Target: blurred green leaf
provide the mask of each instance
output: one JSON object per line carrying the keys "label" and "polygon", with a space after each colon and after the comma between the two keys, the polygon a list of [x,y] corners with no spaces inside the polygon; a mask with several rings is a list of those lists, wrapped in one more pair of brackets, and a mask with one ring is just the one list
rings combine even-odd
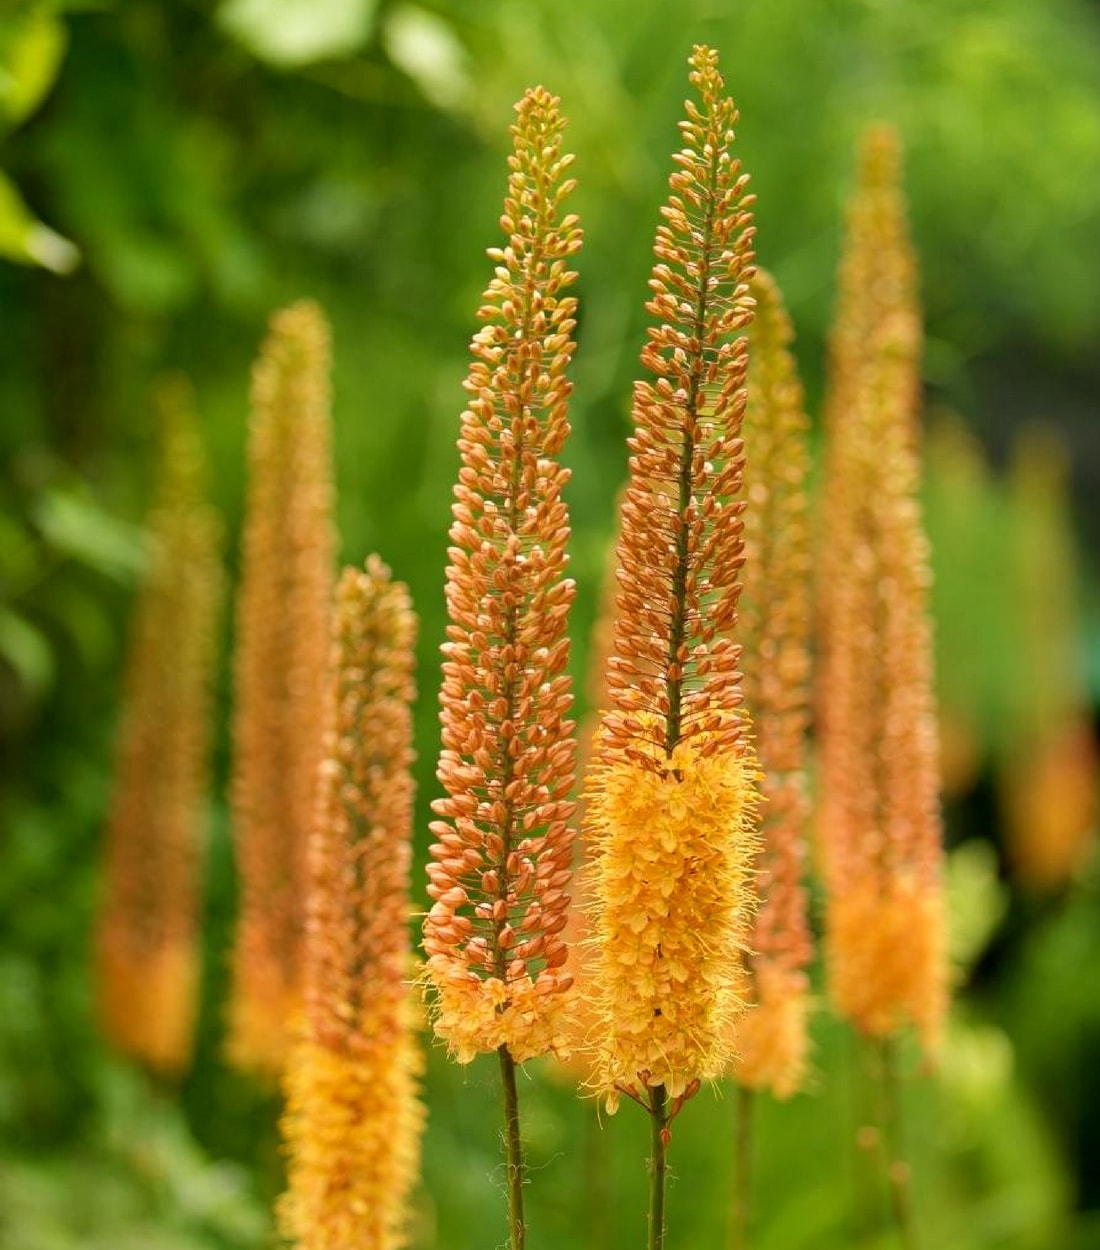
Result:
{"label": "blurred green leaf", "polygon": [[56,550],[117,581],[127,583],[145,566],[145,551],[140,530],[117,520],[101,509],[94,501],[74,493],[51,488],[36,501],[31,515],[46,539]]}
{"label": "blurred green leaf", "polygon": [[66,29],[62,21],[44,5],[38,5],[0,23],[0,124],[10,127],[17,125],[33,112],[48,92],[57,76],[66,48]]}
{"label": "blurred green leaf", "polygon": [[459,111],[469,104],[473,95],[473,86],[469,75],[467,54],[450,25],[441,18],[416,5],[400,4],[387,13],[383,35],[386,49],[392,61],[412,79],[431,102],[441,109]]}
{"label": "blurred green leaf", "polygon": [[350,55],[361,47],[370,35],[376,5],[374,0],[226,0],[219,12],[219,21],[226,30],[260,59],[284,68],[302,66],[317,61]]}
{"label": "blurred green leaf", "polygon": [[0,171],[0,256],[21,262],[38,265],[61,274],[71,272],[79,263],[80,253],[73,244],[37,219],[28,208],[18,190],[8,177]]}
{"label": "blurred green leaf", "polygon": [[54,664],[51,650],[48,642],[41,632],[23,618],[5,607],[0,606],[0,658],[8,663],[33,696],[40,697],[51,687],[54,676]]}

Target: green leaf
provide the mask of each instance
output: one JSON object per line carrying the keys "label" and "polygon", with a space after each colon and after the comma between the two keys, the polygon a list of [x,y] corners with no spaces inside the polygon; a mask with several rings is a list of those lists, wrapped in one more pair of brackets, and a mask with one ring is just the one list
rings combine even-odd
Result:
{"label": "green leaf", "polygon": [[140,531],[114,518],[89,499],[59,490],[48,490],[36,502],[32,517],[46,539],[56,550],[119,582],[128,583],[145,567],[145,550]]}
{"label": "green leaf", "polygon": [[54,660],[49,644],[41,632],[20,616],[0,605],[0,658],[8,663],[22,683],[32,695],[40,697],[51,687],[54,676]]}
{"label": "green leaf", "polygon": [[57,77],[67,44],[67,33],[63,22],[45,6],[36,6],[0,23],[0,123],[9,127],[17,125],[30,115],[45,97]]}
{"label": "green leaf", "polygon": [[219,12],[219,23],[234,37],[260,59],[276,66],[290,68],[326,59],[345,57],[355,52],[367,41],[372,25],[377,0],[225,0]]}
{"label": "green leaf", "polygon": [[459,111],[470,103],[473,93],[473,85],[469,75],[467,55],[448,22],[418,6],[403,4],[389,12],[385,21],[384,42],[391,60],[411,78],[430,101],[441,109]]}
{"label": "green leaf", "polygon": [[75,245],[37,219],[27,207],[14,183],[0,171],[0,256],[20,263],[37,265],[60,274],[70,273],[80,262],[80,254]]}

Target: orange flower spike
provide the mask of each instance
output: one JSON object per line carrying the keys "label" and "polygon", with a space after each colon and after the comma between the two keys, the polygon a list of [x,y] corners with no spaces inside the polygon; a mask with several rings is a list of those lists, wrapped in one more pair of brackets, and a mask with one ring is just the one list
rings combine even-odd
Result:
{"label": "orange flower spike", "polygon": [[98,930],[99,1009],[106,1034],[119,1049],[164,1075],[180,1075],[190,1062],[197,1011],[201,958],[198,929],[201,906],[201,865],[211,726],[212,669],[216,658],[216,627],[225,585],[219,556],[222,534],[220,520],[205,501],[205,461],[186,385],[166,384],[158,397],[162,420],[159,475],[148,525],[151,542],[150,563],[134,608],[125,680],[124,708],[105,854],[105,894]]}
{"label": "orange flower spike", "polygon": [[740,491],[743,467],[740,427],[746,400],[747,342],[740,332],[751,322],[752,232],[745,178],[729,152],[737,113],[724,91],[715,52],[697,46],[689,64],[701,105],[690,103],[657,238],[648,311],[661,323],[650,328],[641,361],[656,379],[635,383],[629,481],[621,513],[618,614],[608,681],[610,697],[586,791],[585,813],[592,857],[590,926],[597,953],[598,1086],[613,1108],[621,1091],[640,1099],[686,1096],[729,1063],[730,1022],[739,1009],[740,961],[751,914],[749,879],[755,852],[756,768],[743,733],[738,648],[733,641],[743,555]]}
{"label": "orange flower spike", "polygon": [[276,314],[253,377],[253,411],[249,443],[249,481],[237,620],[232,805],[241,900],[235,949],[229,1054],[238,1067],[276,1078],[281,1072],[289,1042],[288,1025],[301,1006],[301,943],[308,835],[313,823],[321,755],[335,539],[332,523],[329,397],[329,331],[320,308],[304,301]]}
{"label": "orange flower spike", "polygon": [[408,926],[413,797],[411,711],[416,624],[405,585],[392,581],[386,565],[372,556],[364,571],[346,568],[337,588],[334,618],[333,667],[335,671],[320,804],[310,845],[310,880],[304,948],[306,1008],[303,1035],[291,1053],[286,1072],[287,1111],[282,1126],[289,1153],[288,1188],[278,1209],[282,1228],[304,1250],[394,1250],[404,1243],[407,1199],[418,1172],[420,1139],[426,1114],[417,1092],[422,1061],[414,1033],[408,976],[411,954]]}
{"label": "orange flower spike", "polygon": [[809,806],[806,784],[806,744],[810,697],[810,537],[807,480],[809,471],[808,426],[803,393],[790,347],[794,333],[778,289],[770,276],[758,270],[751,287],[757,306],[750,337],[752,347],[744,435],[749,454],[744,486],[748,505],[745,516],[746,592],[739,605],[745,703],[753,717],[764,786],[763,849],[757,863],[759,905],[749,946],[750,994],[753,1008],[738,1019],[734,1073],[741,1084],[787,1098],[799,1089],[805,1076],[809,1001],[806,968],[812,956],[803,874],[805,837]]}
{"label": "orange flower spike", "polygon": [[475,335],[459,443],[461,466],[454,499],[446,593],[449,617],[441,696],[443,745],[437,774],[448,796],[436,802],[429,893],[434,901],[423,928],[428,974],[435,987],[434,1028],[460,1062],[504,1045],[517,1063],[551,1049],[567,1050],[561,1015],[570,981],[562,932],[568,911],[573,835],[570,829],[575,762],[566,624],[575,584],[566,577],[568,518],[562,492],[569,474],[555,459],[568,435],[566,370],[572,355],[576,300],[563,293],[577,277],[568,265],[582,243],[576,217],[560,210],[574,183],[563,176],[573,158],[561,153],[562,120],[557,98],[535,87],[519,103],[502,225],[508,244],[489,253],[498,264],[478,316],[487,324]]}
{"label": "orange flower spike", "polygon": [[[862,325],[862,348],[854,344],[835,383],[825,527],[832,552],[831,581],[825,584],[822,712],[823,858],[829,894],[827,948],[831,995],[839,1013],[870,1036],[887,1037],[911,1022],[929,1048],[937,1042],[946,1008],[947,977],[941,870],[938,746],[933,689],[929,556],[917,498],[920,470],[916,447],[920,320],[899,180],[899,149],[890,131],[871,131],[865,145],[841,282],[838,342],[846,325]],[[839,392],[847,396],[844,409],[834,401]],[[834,352],[834,371],[844,353]]]}

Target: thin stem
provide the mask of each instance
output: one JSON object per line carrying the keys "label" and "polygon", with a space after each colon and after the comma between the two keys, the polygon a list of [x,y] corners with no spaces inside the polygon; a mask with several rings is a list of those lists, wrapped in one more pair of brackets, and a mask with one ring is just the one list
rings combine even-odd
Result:
{"label": "thin stem", "polygon": [[509,1214],[510,1250],[524,1250],[526,1233],[523,1210],[524,1165],[519,1125],[518,1100],[515,1071],[515,1063],[506,1045],[501,1045],[498,1049],[503,1090]]}
{"label": "thin stem", "polygon": [[737,1102],[735,1136],[735,1166],[732,1184],[732,1195],[730,1229],[730,1250],[748,1250],[751,1206],[755,1098],[753,1090],[740,1084],[737,1088]]}
{"label": "thin stem", "polygon": [[912,1206],[909,1164],[903,1160],[902,1125],[902,1110],[897,1065],[896,1042],[890,1038],[883,1038],[879,1045],[879,1071],[881,1098],[881,1153],[891,1208],[899,1242],[904,1250],[917,1250],[918,1244]]}
{"label": "thin stem", "polygon": [[663,1250],[665,1234],[665,1200],[667,1169],[666,1156],[669,1117],[668,1112],[667,1093],[663,1084],[653,1087],[650,1106],[652,1137],[652,1155],[650,1161],[650,1194],[648,1240],[648,1250]]}

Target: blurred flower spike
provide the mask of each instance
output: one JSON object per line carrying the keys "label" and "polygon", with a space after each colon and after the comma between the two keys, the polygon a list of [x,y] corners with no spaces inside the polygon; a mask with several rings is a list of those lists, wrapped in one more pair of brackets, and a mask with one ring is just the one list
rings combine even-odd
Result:
{"label": "blurred flower spike", "polygon": [[910,1023],[928,1048],[936,1046],[947,1003],[947,967],[943,892],[937,725],[933,683],[929,556],[919,508],[918,408],[921,329],[916,290],[916,265],[908,235],[900,180],[900,148],[893,131],[880,126],[864,137],[856,194],[851,205],[832,348],[822,592],[824,655],[821,690],[822,857],[828,894],[827,955],[831,996],[838,1012],[871,1037],[888,1038]]}

